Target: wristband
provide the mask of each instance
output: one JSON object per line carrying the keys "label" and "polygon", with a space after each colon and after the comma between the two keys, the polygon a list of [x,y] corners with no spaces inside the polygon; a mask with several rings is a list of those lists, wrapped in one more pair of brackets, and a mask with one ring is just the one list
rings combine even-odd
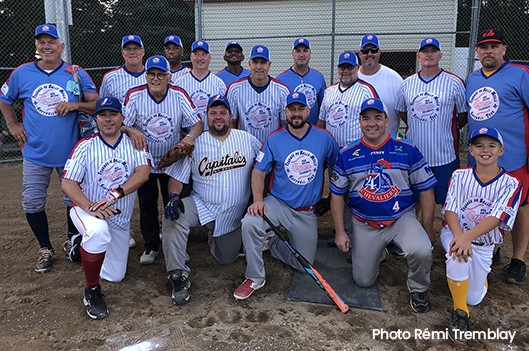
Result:
{"label": "wristband", "polygon": [[183,138],[188,137],[193,140],[195,140],[195,137],[194,137],[189,134],[188,134]]}
{"label": "wristband", "polygon": [[115,190],[119,192],[122,197],[126,196],[125,195],[124,189],[120,186],[119,187],[115,189]]}

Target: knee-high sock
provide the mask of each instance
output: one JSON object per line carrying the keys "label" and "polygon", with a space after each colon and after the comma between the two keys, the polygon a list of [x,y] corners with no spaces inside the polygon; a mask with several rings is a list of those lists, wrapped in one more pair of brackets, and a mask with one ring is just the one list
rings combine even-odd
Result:
{"label": "knee-high sock", "polygon": [[38,241],[41,248],[46,247],[49,249],[52,249],[52,246],[49,235],[49,230],[46,212],[44,210],[36,213],[26,213],[26,217],[29,225],[34,234]]}
{"label": "knee-high sock", "polygon": [[447,278],[448,286],[451,293],[454,305],[453,310],[459,309],[464,310],[469,316],[469,310],[466,301],[468,289],[468,279],[463,281],[455,281],[451,279]]}
{"label": "knee-high sock", "polygon": [[80,249],[82,265],[86,280],[86,287],[94,286],[99,284],[99,278],[101,269],[105,255],[105,252],[97,254],[92,254],[87,252],[81,247]]}
{"label": "knee-high sock", "polygon": [[71,219],[70,214],[71,207],[67,206],[67,216],[68,234],[68,239],[71,239],[71,236],[79,233],[78,230]]}

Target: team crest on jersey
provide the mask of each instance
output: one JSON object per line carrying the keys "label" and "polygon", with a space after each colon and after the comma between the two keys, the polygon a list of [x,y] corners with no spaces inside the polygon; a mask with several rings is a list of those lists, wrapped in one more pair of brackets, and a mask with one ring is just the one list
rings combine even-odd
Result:
{"label": "team crest on jersey", "polygon": [[198,112],[199,111],[205,111],[207,107],[207,103],[209,99],[210,95],[209,93],[201,89],[199,89],[191,94],[190,97],[194,104]]}
{"label": "team crest on jersey", "polygon": [[318,166],[318,161],[315,155],[311,152],[307,150],[295,150],[286,157],[284,164],[284,168],[289,180],[296,185],[305,185],[311,183],[316,177]]}
{"label": "team crest on jersey", "polygon": [[349,118],[349,109],[350,109],[348,105],[341,101],[336,101],[330,106],[329,110],[329,114],[326,122],[333,128],[337,128],[342,126],[346,123]]}
{"label": "team crest on jersey", "polygon": [[392,165],[391,163],[384,159],[380,159],[375,163],[371,164],[370,168],[366,175],[363,186],[358,192],[360,196],[371,202],[385,202],[398,195],[401,191],[393,182],[391,178],[384,170],[391,169]]}
{"label": "team crest on jersey", "polygon": [[126,160],[119,158],[112,158],[103,162],[99,169],[97,173],[97,181],[99,188],[107,192],[120,186],[126,182],[131,175],[130,171],[130,167]]}
{"label": "team crest on jersey", "polygon": [[245,114],[246,115],[245,119],[249,127],[254,130],[263,130],[269,127],[273,120],[271,108],[265,104],[261,102],[257,102],[252,104],[246,109]]}
{"label": "team crest on jersey", "polygon": [[461,214],[461,219],[460,221],[463,231],[467,231],[483,221],[484,219],[490,215],[491,209],[493,202],[488,199],[481,197],[473,197],[468,199],[463,203],[462,203],[460,212]]}
{"label": "team crest on jersey", "polygon": [[483,121],[488,119],[495,115],[499,108],[500,104],[499,97],[496,91],[491,87],[481,87],[474,92],[470,97],[468,102],[470,107],[469,114],[471,118],[477,121]]}
{"label": "team crest on jersey", "polygon": [[198,169],[200,176],[205,177],[210,177],[218,173],[219,173],[245,167],[247,164],[246,156],[237,151],[232,154],[227,153],[219,159],[211,160],[205,157],[199,162]]}
{"label": "team crest on jersey", "polygon": [[437,118],[439,114],[440,108],[440,101],[438,96],[429,92],[421,92],[411,99],[410,106],[411,106],[410,111],[412,115],[417,121],[422,122],[430,122]]}
{"label": "team crest on jersey", "polygon": [[34,90],[31,97],[33,105],[38,112],[43,115],[48,117],[57,115],[56,111],[56,107],[59,103],[64,102],[68,102],[68,96],[66,91],[61,86],[54,84],[48,83],[39,86]]}
{"label": "team crest on jersey", "polygon": [[145,132],[145,136],[148,141],[156,143],[163,143],[167,141],[173,137],[175,129],[173,119],[169,115],[162,113],[154,113],[147,118],[143,123],[143,129]]}
{"label": "team crest on jersey", "polygon": [[307,101],[309,105],[309,108],[312,108],[316,102],[317,98],[317,94],[316,90],[312,85],[305,83],[301,83],[293,90],[296,92],[300,92],[304,94],[305,94]]}

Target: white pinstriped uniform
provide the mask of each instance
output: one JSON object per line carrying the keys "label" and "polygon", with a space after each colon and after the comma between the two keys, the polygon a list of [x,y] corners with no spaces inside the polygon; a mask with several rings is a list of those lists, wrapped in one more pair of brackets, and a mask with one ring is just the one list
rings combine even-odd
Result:
{"label": "white pinstriped uniform", "polygon": [[115,97],[123,104],[128,90],[135,86],[139,85],[146,84],[145,72],[144,70],[140,73],[132,73],[126,70],[125,66],[121,66],[106,73],[103,77],[101,86],[99,92],[99,97]]}
{"label": "white pinstriped uniform", "polygon": [[[118,142],[113,147],[106,143],[97,133],[92,137],[80,141],[73,150],[64,167],[63,178],[78,182],[85,196],[91,201],[96,201],[108,195],[109,191],[123,185],[132,175],[139,166],[149,165],[150,156],[148,152],[135,150],[129,137],[123,134]],[[130,229],[130,219],[133,212],[136,195],[136,192],[119,199],[113,207],[121,210],[121,213],[108,219],[109,226],[125,230]]]}
{"label": "white pinstriped uniform", "polygon": [[148,147],[153,159],[151,166],[151,173],[164,173],[157,167],[162,157],[167,153],[170,148],[180,140],[180,133],[182,128],[190,128],[200,120],[197,114],[193,104],[186,92],[181,88],[169,85],[167,93],[164,99],[160,102],[155,101],[148,92],[147,84],[133,88],[129,91],[124,103],[123,113],[125,117],[124,124],[130,127],[134,127],[144,133]]}
{"label": "white pinstriped uniform", "polygon": [[458,135],[457,116],[455,112],[462,113],[467,111],[464,82],[457,76],[447,71],[441,70],[438,75],[429,81],[423,79],[419,72],[409,77],[404,81],[399,90],[399,96],[395,110],[402,112],[407,111],[407,125],[406,138],[416,144],[430,166],[435,167],[449,164],[458,157],[458,146],[459,140]]}
{"label": "white pinstriped uniform", "polygon": [[200,224],[204,225],[215,220],[214,237],[218,237],[237,229],[241,224],[241,220],[246,210],[251,192],[250,185],[250,177],[255,159],[262,144],[252,135],[244,131],[231,129],[230,134],[224,141],[220,141],[207,132],[200,135],[195,142],[195,149],[191,155],[166,168],[165,172],[172,177],[184,183],[188,183],[190,174],[193,181],[193,190],[190,196],[196,202]]}
{"label": "white pinstriped uniform", "polygon": [[187,73],[191,71],[191,69],[185,66],[182,66],[182,68],[176,71],[171,71],[171,77],[170,84],[175,85],[176,85],[176,81],[182,76]]}
{"label": "white pinstriped uniform", "polygon": [[[200,117],[206,122],[206,117],[207,103],[210,97],[216,95],[226,95],[226,86],[223,81],[210,71],[207,76],[201,80],[198,80],[191,71],[181,76],[176,82],[176,85],[182,88],[186,91],[193,102]],[[204,123],[204,130],[208,129],[207,123]]]}
{"label": "white pinstriped uniform", "polygon": [[362,136],[359,124],[359,116],[362,103],[369,98],[379,97],[372,85],[359,79],[355,83],[344,90],[340,85],[340,83],[336,83],[326,89],[319,115],[319,120],[326,121],[326,128],[333,136],[336,140],[339,146],[343,147]]}
{"label": "white pinstriped uniform", "polygon": [[253,135],[262,143],[270,133],[280,128],[280,120],[287,120],[284,111],[286,104],[286,98],[290,92],[287,86],[273,78],[269,77],[269,82],[265,89],[260,93],[254,88],[250,82],[250,77],[247,77],[230,84],[227,94],[234,120],[238,118],[238,128],[246,131]]}

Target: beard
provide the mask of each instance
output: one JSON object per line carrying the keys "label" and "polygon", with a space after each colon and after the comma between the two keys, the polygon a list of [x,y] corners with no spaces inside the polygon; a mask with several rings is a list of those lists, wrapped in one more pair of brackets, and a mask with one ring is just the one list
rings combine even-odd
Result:
{"label": "beard", "polygon": [[[298,124],[294,124],[294,120],[292,118],[291,121],[287,124],[291,127],[295,129],[300,129],[304,127],[307,122],[307,120],[303,121],[302,122]],[[296,121],[298,120],[296,117]]]}
{"label": "beard", "polygon": [[225,124],[221,127],[219,128],[214,126],[216,125],[212,124],[208,126],[211,133],[217,136],[221,136],[225,135],[228,131],[229,130],[229,126]]}

